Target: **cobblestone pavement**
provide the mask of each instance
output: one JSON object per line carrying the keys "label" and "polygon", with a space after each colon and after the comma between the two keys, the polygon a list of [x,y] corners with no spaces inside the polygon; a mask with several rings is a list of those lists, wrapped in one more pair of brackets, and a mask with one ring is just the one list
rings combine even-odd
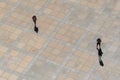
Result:
{"label": "cobblestone pavement", "polygon": [[[120,0],[0,0],[0,80],[120,80],[120,22]],[[98,54],[96,48],[96,39],[101,37],[102,41],[102,47],[103,53],[102,59],[104,63],[104,67],[100,67],[98,59]],[[37,26],[39,29],[38,33],[34,32],[34,24],[32,20],[33,15],[37,15]]]}

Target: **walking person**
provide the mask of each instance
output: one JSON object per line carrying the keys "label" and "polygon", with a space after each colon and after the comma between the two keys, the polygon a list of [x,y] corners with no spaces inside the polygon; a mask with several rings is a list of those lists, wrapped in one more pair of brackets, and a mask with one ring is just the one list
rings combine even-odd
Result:
{"label": "walking person", "polygon": [[37,17],[34,15],[32,18],[32,19],[34,23],[34,30],[37,34],[39,30],[37,26],[36,25]]}
{"label": "walking person", "polygon": [[104,64],[101,58],[103,54],[101,47],[101,42],[102,42],[100,38],[98,38],[97,41],[96,49],[98,50],[98,54],[99,62],[101,66],[104,66]]}
{"label": "walking person", "polygon": [[36,25],[37,17],[34,15],[32,18],[35,25]]}

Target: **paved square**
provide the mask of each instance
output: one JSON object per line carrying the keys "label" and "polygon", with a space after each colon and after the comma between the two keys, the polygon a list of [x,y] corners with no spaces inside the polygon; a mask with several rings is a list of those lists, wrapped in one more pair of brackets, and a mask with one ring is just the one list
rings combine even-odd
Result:
{"label": "paved square", "polygon": [[80,51],[76,51],[76,52],[72,54],[74,54],[71,58],[66,65],[67,66],[80,71],[83,72],[84,72],[88,73],[89,71],[93,66],[93,64],[95,64],[97,58],[96,57],[96,56],[88,54],[84,52]]}
{"label": "paved square", "polygon": [[0,80],[17,80],[18,78],[19,77],[15,75],[10,73],[3,70],[0,70]]}
{"label": "paved square", "polygon": [[[0,0],[0,80],[120,80],[120,0]],[[102,59],[105,66],[100,66],[98,52],[96,48],[96,40],[100,37],[102,41],[101,48],[103,52]],[[32,19],[34,15],[37,17],[36,25],[38,28],[38,34],[34,30],[34,23]]]}
{"label": "paved square", "polygon": [[16,46],[20,49],[27,51],[30,53],[34,53],[38,52],[38,50],[42,48],[42,47],[45,43],[45,41],[46,39],[31,33],[27,33],[20,39],[19,44],[18,42]]}
{"label": "paved square", "polygon": [[87,6],[96,10],[96,11],[101,9],[106,1],[107,0],[81,0],[81,4]]}
{"label": "paved square", "polygon": [[82,80],[84,79],[84,75],[76,72],[65,69],[61,70],[61,71],[56,80],[79,80],[77,79]]}
{"label": "paved square", "polygon": [[40,33],[44,34],[48,36],[49,35],[53,32],[54,32],[57,26],[59,21],[54,20],[56,19],[50,18],[50,17],[46,15],[41,15],[43,16],[39,17],[41,19],[37,20],[38,25],[37,23],[37,26],[39,26],[40,30],[39,29]]}
{"label": "paved square", "polygon": [[[6,25],[2,25],[0,28],[0,41],[4,42],[6,44],[10,44],[14,42],[18,37],[21,33],[22,31],[21,30],[14,27],[15,26],[11,26],[4,24]],[[4,36],[3,37],[3,35],[4,35]]]}
{"label": "paved square", "polygon": [[69,0],[68,2],[64,0],[52,0],[52,1],[44,11],[44,13],[54,16],[60,19],[63,19],[66,15],[67,17],[67,15],[70,11],[72,7],[73,6],[69,4]]}
{"label": "paved square", "polygon": [[10,52],[10,53],[5,60],[4,59],[3,66],[1,67],[5,67],[13,71],[15,71],[21,73],[22,73],[32,60],[33,58],[31,56],[25,55],[21,53],[17,52],[19,51],[14,50]]}
{"label": "paved square", "polygon": [[60,40],[66,42],[66,43],[75,44],[82,35],[84,31],[84,29],[76,27],[72,25],[68,24],[64,24],[63,26],[62,24],[62,27],[57,33],[55,36],[55,38]]}
{"label": "paved square", "polygon": [[52,79],[52,78],[57,70],[58,68],[59,67],[55,65],[47,62],[43,60],[38,59],[30,69],[28,73],[27,71],[27,73],[23,78],[22,80],[40,80],[38,79],[48,80]]}
{"label": "paved square", "polygon": [[72,50],[72,48],[63,44],[61,44],[57,42],[52,42],[51,40],[50,45],[49,43],[47,48],[46,46],[45,52],[44,50],[41,56],[46,58],[47,59],[51,60],[57,63],[62,64],[66,59],[69,54]]}

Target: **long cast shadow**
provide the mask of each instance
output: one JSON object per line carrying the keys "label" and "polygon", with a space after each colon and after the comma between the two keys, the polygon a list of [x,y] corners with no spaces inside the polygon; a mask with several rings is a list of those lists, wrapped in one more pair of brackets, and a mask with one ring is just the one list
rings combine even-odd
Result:
{"label": "long cast shadow", "polygon": [[37,34],[39,30],[37,26],[36,28],[36,25],[34,26],[34,30]]}
{"label": "long cast shadow", "polygon": [[96,50],[97,48],[98,52],[99,64],[102,66],[104,66],[104,64],[101,58],[103,54],[101,47],[101,42],[102,42],[100,38],[98,38],[97,41]]}

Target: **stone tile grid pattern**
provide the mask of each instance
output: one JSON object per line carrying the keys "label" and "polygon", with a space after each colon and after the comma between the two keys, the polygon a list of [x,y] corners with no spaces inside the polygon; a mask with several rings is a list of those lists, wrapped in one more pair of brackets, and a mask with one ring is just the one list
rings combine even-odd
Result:
{"label": "stone tile grid pattern", "polygon": [[16,72],[21,73],[25,70],[25,67],[26,69],[28,65],[29,65],[33,58],[30,56],[22,54],[14,50],[15,51],[11,51],[9,55],[4,61],[3,67],[5,67],[11,70]]}
{"label": "stone tile grid pattern", "polygon": [[[6,44],[9,44],[14,42],[18,37],[21,33],[22,31],[21,30],[16,28],[12,26],[7,25],[6,23],[4,26],[3,24],[0,28],[0,40]],[[4,35],[4,36],[3,37],[3,35]]]}
{"label": "stone tile grid pattern", "polygon": [[48,46],[42,54],[41,56],[46,58],[47,59],[52,60],[50,61],[55,61],[57,63],[62,64],[65,60],[66,58],[72,50],[72,48],[68,46],[61,44],[57,42],[50,42],[48,45]]}
{"label": "stone tile grid pattern", "polygon": [[[0,12],[1,10],[0,17],[0,80],[40,80],[38,79],[47,80],[120,80],[120,62],[119,64],[120,56],[120,48],[119,50],[120,44],[120,16],[119,17],[120,11],[120,0],[0,0]],[[99,65],[96,47],[96,40],[99,36],[102,40],[102,48],[104,53],[103,56],[103,61],[105,65],[103,68]],[[37,35],[33,30],[34,25],[31,17],[35,14],[37,17],[37,25],[39,28],[39,32]]]}
{"label": "stone tile grid pattern", "polygon": [[0,80],[17,80],[18,78],[19,77],[14,74],[12,74],[3,70],[0,70]]}
{"label": "stone tile grid pattern", "polygon": [[41,50],[42,47],[45,43],[46,39],[43,37],[38,36],[34,34],[27,32],[29,33],[24,34],[24,35],[21,39],[16,45],[16,47],[22,50],[26,51],[30,53],[34,53],[33,55],[36,53],[34,52],[38,52],[40,48]]}

